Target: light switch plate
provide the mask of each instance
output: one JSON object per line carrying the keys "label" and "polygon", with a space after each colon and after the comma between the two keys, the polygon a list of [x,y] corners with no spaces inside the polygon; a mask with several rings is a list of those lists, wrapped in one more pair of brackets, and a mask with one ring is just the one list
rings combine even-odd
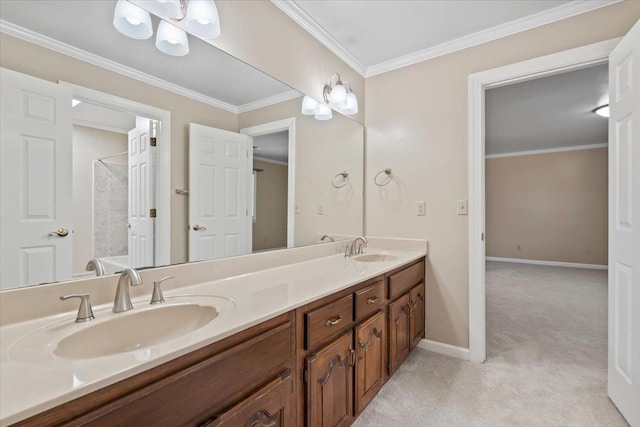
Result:
{"label": "light switch plate", "polygon": [[320,215],[324,215],[324,209],[322,204],[318,204],[317,207],[317,214]]}
{"label": "light switch plate", "polygon": [[457,203],[457,214],[460,215],[468,215],[468,200],[458,200]]}
{"label": "light switch plate", "polygon": [[426,205],[425,201],[418,201],[416,202],[417,206],[417,216],[425,216],[426,214]]}

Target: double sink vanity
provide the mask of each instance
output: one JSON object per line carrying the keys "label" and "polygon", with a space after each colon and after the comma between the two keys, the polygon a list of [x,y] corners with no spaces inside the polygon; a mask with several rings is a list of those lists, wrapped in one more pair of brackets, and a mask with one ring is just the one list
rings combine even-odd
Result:
{"label": "double sink vanity", "polygon": [[[99,298],[93,310],[94,320],[75,322],[80,313],[73,310],[45,316],[4,313],[0,334],[2,346],[0,421],[1,425],[218,425],[295,426],[350,425],[421,339],[425,329],[424,288],[426,241],[372,239],[364,254],[344,255],[340,242],[208,262],[140,271],[142,286],[133,287],[133,309],[114,314],[114,303]],[[18,290],[3,294],[3,310],[20,311],[14,302],[39,296],[61,305],[53,296],[60,285],[55,284]],[[164,303],[150,305],[153,278],[173,274],[176,278],[165,282]],[[82,281],[67,283],[63,290],[83,289]],[[109,289],[114,295],[117,276],[111,276]],[[225,270],[207,280],[206,270]],[[123,274],[118,287],[130,284]]]}

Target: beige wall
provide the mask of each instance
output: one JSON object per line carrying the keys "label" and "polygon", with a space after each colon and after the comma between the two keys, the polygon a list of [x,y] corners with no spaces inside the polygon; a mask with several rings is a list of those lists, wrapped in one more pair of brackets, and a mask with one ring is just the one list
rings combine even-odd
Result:
{"label": "beige wall", "polygon": [[486,159],[486,256],[607,265],[608,233],[608,148]]}
{"label": "beige wall", "polygon": [[[367,79],[366,114],[367,139],[366,160],[366,232],[370,235],[429,239],[429,264],[427,268],[427,339],[468,348],[468,217],[456,215],[456,200],[468,198],[468,141],[467,82],[469,74],[624,35],[640,17],[640,1],[626,1],[591,12]],[[381,189],[371,184],[374,174],[384,167],[391,167],[397,180]],[[427,216],[416,216],[416,200],[425,200]]]}
{"label": "beige wall", "polygon": [[288,192],[288,166],[254,159],[253,169],[262,169],[257,175],[256,214],[256,220],[253,224],[253,251],[257,251],[287,247],[287,214]]}
{"label": "beige wall", "polygon": [[[94,253],[93,224],[93,163],[97,158],[112,154],[119,153],[127,150],[127,135],[81,126],[73,125],[73,175],[72,192],[73,214],[73,244],[72,251],[73,261],[72,265],[73,274],[85,272],[85,266]],[[126,157],[124,156],[120,159],[113,160],[126,163]]]}
{"label": "beige wall", "polygon": [[[171,136],[172,140],[171,157],[171,188],[188,188],[188,124],[191,122],[237,132],[237,115],[210,106],[75,59],[4,34],[0,32],[0,66],[54,82],[65,81],[170,111],[171,115]],[[187,248],[188,198],[171,192],[171,239],[172,243],[171,258],[173,263],[187,261]]]}
{"label": "beige wall", "polygon": [[[335,114],[330,121],[319,121],[300,113],[301,98],[288,101],[245,113],[239,115],[239,128],[244,128],[292,117],[296,118],[295,153],[295,201],[299,208],[294,219],[295,246],[309,245],[316,243],[316,234],[359,235],[363,233],[363,175],[364,130],[360,124],[339,114]],[[340,189],[332,188],[331,181],[335,175],[345,170],[351,172],[348,185]],[[318,205],[322,205],[323,215],[318,214]]]}

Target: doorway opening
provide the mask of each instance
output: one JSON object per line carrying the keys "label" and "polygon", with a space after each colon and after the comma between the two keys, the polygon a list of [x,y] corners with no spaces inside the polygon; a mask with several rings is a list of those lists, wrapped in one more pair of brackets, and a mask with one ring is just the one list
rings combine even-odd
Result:
{"label": "doorway opening", "polygon": [[283,247],[290,248],[295,246],[294,234],[295,196],[295,147],[296,143],[295,124],[295,118],[290,118],[241,129],[240,133],[253,137],[253,181],[254,185],[252,194],[253,252]]}

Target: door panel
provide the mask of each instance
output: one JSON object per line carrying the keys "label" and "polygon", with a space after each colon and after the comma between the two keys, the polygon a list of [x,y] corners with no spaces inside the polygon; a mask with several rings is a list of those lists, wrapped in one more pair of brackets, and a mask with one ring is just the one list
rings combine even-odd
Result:
{"label": "door panel", "polygon": [[353,367],[352,330],[307,358],[305,362],[308,375],[307,392],[307,421],[308,427],[327,427],[346,426],[350,425],[353,419]]}
{"label": "door panel", "polygon": [[386,348],[384,312],[381,311],[368,320],[355,327],[356,347],[355,378],[355,407],[356,415],[361,413],[362,411],[375,396],[383,385]]}
{"label": "door panel", "polygon": [[609,89],[610,103],[609,136],[609,277],[608,393],[611,399],[631,425],[640,425],[640,333],[640,184],[640,107],[640,20],[612,52],[609,59]]}
{"label": "door panel", "polygon": [[425,330],[425,285],[423,283],[411,289],[410,293],[411,315],[411,321],[410,326],[412,342],[411,343],[411,349],[415,348],[422,338],[423,338]]}
{"label": "door panel", "polygon": [[129,132],[128,178],[129,242],[128,248],[129,264],[135,268],[155,265],[154,248],[155,219],[151,216],[150,212],[155,206],[155,181],[156,159],[155,147],[151,146],[150,141],[151,129],[153,125],[152,120],[136,117],[136,128]]}
{"label": "door panel", "polygon": [[[0,68],[0,190],[0,285],[3,289],[32,284],[72,279],[72,206],[71,202],[72,184],[72,146],[71,89],[11,70]],[[53,232],[64,228],[60,234]]]}
{"label": "door panel", "polygon": [[191,123],[190,127],[189,168],[190,195],[189,202],[189,261],[196,261],[241,255],[251,252],[251,229],[248,209],[249,181],[251,174],[251,160],[248,156],[248,148],[252,139],[245,135],[199,125]]}
{"label": "door panel", "polygon": [[411,341],[410,326],[410,298],[408,293],[389,305],[389,376],[394,373],[410,352]]}

